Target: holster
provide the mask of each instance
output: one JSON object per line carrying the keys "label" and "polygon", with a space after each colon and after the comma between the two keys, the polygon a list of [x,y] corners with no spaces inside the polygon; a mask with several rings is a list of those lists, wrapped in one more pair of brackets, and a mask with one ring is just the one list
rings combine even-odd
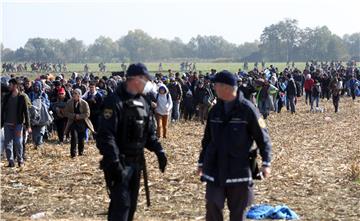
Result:
{"label": "holster", "polygon": [[258,164],[256,160],[258,151],[258,149],[254,149],[249,152],[249,161],[250,169],[252,174],[252,178],[255,180],[261,180],[262,178]]}

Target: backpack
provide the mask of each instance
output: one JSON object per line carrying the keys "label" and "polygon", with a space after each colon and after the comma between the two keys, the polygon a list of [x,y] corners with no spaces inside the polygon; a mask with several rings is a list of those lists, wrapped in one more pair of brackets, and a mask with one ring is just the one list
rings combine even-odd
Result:
{"label": "backpack", "polygon": [[204,96],[202,100],[202,104],[211,105],[212,103],[212,95],[210,89],[207,89],[206,87],[206,92],[207,92],[205,96]]}
{"label": "backpack", "polygon": [[[166,94],[167,101],[169,101],[170,97],[169,93]],[[156,102],[157,102],[159,97],[159,93],[157,93],[156,98]]]}
{"label": "backpack", "polygon": [[316,85],[314,85],[312,89],[312,96],[316,97],[320,95],[321,91],[321,90],[320,86]]}
{"label": "backpack", "polygon": [[50,114],[48,109],[45,104],[40,97],[39,99],[35,99],[32,103],[32,105],[29,110],[30,116],[30,122],[32,126],[42,126],[49,125],[53,120],[53,116]]}

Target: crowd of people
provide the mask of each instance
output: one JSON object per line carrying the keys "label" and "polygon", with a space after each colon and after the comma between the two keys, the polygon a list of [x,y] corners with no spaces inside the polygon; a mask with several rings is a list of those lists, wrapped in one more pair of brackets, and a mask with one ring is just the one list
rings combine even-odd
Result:
{"label": "crowd of people", "polygon": [[[2,113],[1,119],[4,136],[4,147],[10,168],[14,166],[15,159],[21,167],[26,157],[25,148],[29,135],[36,148],[41,148],[42,144],[56,131],[58,143],[70,142],[70,157],[84,154],[84,141],[94,137],[98,128],[98,120],[104,98],[115,91],[118,84],[126,79],[124,72],[113,72],[111,76],[99,76],[86,72],[82,76],[75,72],[67,80],[64,74],[55,75],[49,74],[43,74],[34,80],[15,74],[3,75],[1,79]],[[248,72],[241,70],[234,74],[238,80],[238,89],[243,92],[244,97],[256,104],[256,105],[265,120],[271,112],[281,113],[283,106],[291,113],[296,113],[296,106],[298,97],[305,96],[305,102],[309,107],[309,111],[316,112],[324,111],[319,105],[321,99],[332,99],[335,113],[339,111],[339,101],[342,96],[350,96],[355,100],[360,94],[359,84],[360,80],[359,68],[354,65],[343,66],[340,62],[325,63],[317,64],[310,61],[302,72],[297,68],[288,67],[281,71],[272,65],[262,70],[255,68]],[[169,71],[165,74],[159,72],[155,74],[152,91],[147,95],[157,122],[157,136],[167,138],[168,129],[168,123],[175,123],[182,119],[186,121],[197,120],[203,124],[205,124],[209,110],[216,102],[216,96],[211,79],[218,72],[214,69],[205,74],[196,71],[184,73]]]}
{"label": "crowd of people", "polygon": [[[66,63],[55,63],[39,62],[35,62],[27,63],[29,62],[22,63],[8,62],[4,62],[2,65],[2,73],[11,73],[32,72],[50,72],[63,73],[67,73],[68,71],[68,67]],[[101,72],[105,72],[107,71],[105,62],[102,62],[98,64],[98,71]],[[90,67],[86,64],[85,64],[83,69],[85,73],[89,73],[90,71]],[[125,67],[125,71],[123,67],[124,63],[122,63],[121,67],[125,72],[126,70],[126,65]]]}
{"label": "crowd of people", "polygon": [[67,65],[64,63],[57,63],[37,62],[33,62],[29,64],[26,62],[24,63],[6,62],[2,64],[2,73],[6,73],[25,72],[31,71],[32,72],[67,72],[68,70]]}

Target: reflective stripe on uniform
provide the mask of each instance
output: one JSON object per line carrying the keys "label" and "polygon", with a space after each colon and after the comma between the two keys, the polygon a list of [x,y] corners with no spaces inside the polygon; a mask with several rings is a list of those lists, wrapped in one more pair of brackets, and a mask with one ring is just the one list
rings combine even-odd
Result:
{"label": "reflective stripe on uniform", "polygon": [[210,175],[202,174],[202,177],[210,181],[214,182],[215,178],[214,180],[214,177],[208,176]]}
{"label": "reflective stripe on uniform", "polygon": [[231,119],[233,120],[229,121],[229,123],[233,123],[244,124],[248,124],[248,122],[243,120],[237,120]]}
{"label": "reflective stripe on uniform", "polygon": [[264,166],[270,166],[272,164],[269,162],[265,162],[265,161],[261,164]]}
{"label": "reflective stripe on uniform", "polygon": [[245,182],[252,181],[252,178],[251,177],[248,177],[244,178],[238,178],[228,179],[227,178],[226,183],[236,183]]}
{"label": "reflective stripe on uniform", "polygon": [[210,122],[215,123],[223,123],[223,121],[221,120],[210,120]]}

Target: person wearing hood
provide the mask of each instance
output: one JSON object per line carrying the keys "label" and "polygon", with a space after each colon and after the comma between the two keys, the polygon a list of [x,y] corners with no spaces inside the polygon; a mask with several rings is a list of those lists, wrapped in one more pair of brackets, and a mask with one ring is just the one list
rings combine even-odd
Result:
{"label": "person wearing hood", "polygon": [[[277,88],[273,85],[269,83],[269,82],[265,80],[258,93],[257,98],[258,107],[260,111],[261,115],[262,114],[264,119],[268,119],[267,118],[270,112],[270,110],[274,110],[273,96],[276,95]],[[274,90],[275,92],[275,93],[273,92]]]}
{"label": "person wearing hood", "polygon": [[43,85],[41,81],[35,81],[33,87],[33,91],[30,92],[29,97],[32,103],[35,99],[42,99],[42,100],[46,105],[49,109],[50,103],[48,96],[43,90]]}
{"label": "person wearing hood", "polygon": [[159,139],[161,136],[161,131],[164,139],[167,137],[167,128],[168,118],[172,110],[173,106],[173,102],[168,89],[165,85],[160,85],[158,91],[158,93],[156,97],[156,104],[155,113],[157,124],[157,135]]}
{"label": "person wearing hood", "polygon": [[[34,85],[33,86],[33,91],[31,92],[29,97],[33,105],[37,107],[37,108],[40,113],[40,117],[42,117],[46,115],[44,114],[48,115],[48,111],[50,107],[50,102],[48,98],[48,95],[44,92],[43,91],[42,82],[40,81],[35,81]],[[34,123],[36,119],[33,118],[37,116],[38,115],[35,115],[31,114],[32,126],[32,138],[35,145],[35,148],[37,148],[43,144],[43,136],[45,135],[47,122],[44,122],[41,118],[39,122]]]}
{"label": "person wearing hood", "polygon": [[107,85],[108,87],[107,94],[112,93],[114,93],[116,89],[118,84],[116,80],[112,78],[111,78],[107,80]]}

